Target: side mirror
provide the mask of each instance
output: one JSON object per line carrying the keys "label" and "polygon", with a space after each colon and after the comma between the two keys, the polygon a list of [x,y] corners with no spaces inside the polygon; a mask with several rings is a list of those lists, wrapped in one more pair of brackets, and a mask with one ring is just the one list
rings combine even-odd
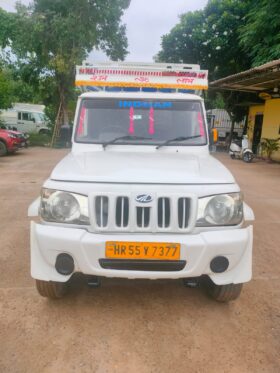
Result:
{"label": "side mirror", "polygon": [[218,139],[218,130],[216,128],[212,128],[214,129],[211,129],[211,141],[212,139],[211,143],[213,144],[217,143]]}

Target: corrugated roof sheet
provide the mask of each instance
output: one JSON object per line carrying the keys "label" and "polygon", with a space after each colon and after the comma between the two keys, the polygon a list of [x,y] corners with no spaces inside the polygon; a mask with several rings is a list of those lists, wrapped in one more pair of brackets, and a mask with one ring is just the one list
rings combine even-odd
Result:
{"label": "corrugated roof sheet", "polygon": [[276,88],[280,87],[280,59],[278,59],[242,72],[214,81],[210,83],[210,88],[217,88],[222,89],[242,91],[251,92],[259,92],[272,90]]}

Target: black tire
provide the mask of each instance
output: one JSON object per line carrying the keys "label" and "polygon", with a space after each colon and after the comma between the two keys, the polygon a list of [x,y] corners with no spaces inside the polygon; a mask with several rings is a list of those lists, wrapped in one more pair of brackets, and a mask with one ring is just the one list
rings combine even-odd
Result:
{"label": "black tire", "polygon": [[67,288],[67,283],[61,282],[51,282],[39,280],[36,280],[36,286],[37,290],[41,296],[46,297],[53,299],[57,299],[61,298],[66,294]]}
{"label": "black tire", "polygon": [[3,156],[7,155],[7,153],[8,153],[6,144],[4,142],[0,140],[0,157]]}
{"label": "black tire", "polygon": [[234,154],[230,154],[231,159],[235,159],[235,155]]}
{"label": "black tire", "polygon": [[204,286],[207,293],[211,298],[219,302],[227,302],[235,300],[239,297],[242,290],[243,285],[242,283],[238,284],[217,285],[213,283],[211,279],[209,278],[204,282]]}
{"label": "black tire", "polygon": [[252,162],[253,158],[253,157],[252,153],[248,152],[247,152],[243,154],[243,161],[247,163],[248,163]]}

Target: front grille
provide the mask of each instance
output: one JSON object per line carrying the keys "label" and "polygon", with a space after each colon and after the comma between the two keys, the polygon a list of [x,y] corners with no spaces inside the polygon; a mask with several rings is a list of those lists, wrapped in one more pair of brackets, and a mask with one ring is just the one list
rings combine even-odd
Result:
{"label": "front grille", "polygon": [[128,197],[118,197],[116,203],[116,224],[118,227],[122,227],[124,228],[128,226],[129,216],[129,201]]}
{"label": "front grille", "polygon": [[106,195],[94,195],[92,201],[94,205],[91,211],[96,215],[91,219],[94,225],[93,229],[97,231],[118,232],[124,231],[127,232],[150,232],[154,233],[161,232],[177,233],[190,231],[192,229],[191,222],[192,199],[189,197],[175,194],[167,196],[153,196],[149,202],[139,202],[136,197],[140,194],[134,193],[123,195],[116,195],[110,192]]}

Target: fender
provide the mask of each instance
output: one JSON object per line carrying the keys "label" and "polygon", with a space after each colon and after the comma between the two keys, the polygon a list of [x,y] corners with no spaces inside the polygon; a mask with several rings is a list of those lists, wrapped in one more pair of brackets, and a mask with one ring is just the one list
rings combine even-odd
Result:
{"label": "fender", "polygon": [[40,201],[41,199],[39,196],[37,199],[32,202],[28,209],[28,217],[35,217],[39,216]]}
{"label": "fender", "polygon": [[244,221],[254,221],[255,219],[254,213],[252,209],[244,202],[243,203],[243,207]]}

